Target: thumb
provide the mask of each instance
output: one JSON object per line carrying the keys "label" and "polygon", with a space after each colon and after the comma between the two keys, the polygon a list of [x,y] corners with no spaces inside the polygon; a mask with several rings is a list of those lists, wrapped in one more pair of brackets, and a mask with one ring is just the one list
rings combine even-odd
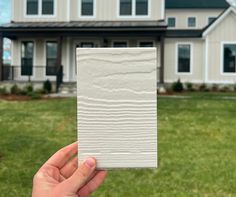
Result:
{"label": "thumb", "polygon": [[96,160],[93,158],[88,158],[83,162],[73,174],[72,176],[60,184],[57,186],[59,186],[60,194],[64,193],[68,195],[69,194],[73,194],[77,193],[79,189],[85,185],[91,175],[95,170],[96,166]]}

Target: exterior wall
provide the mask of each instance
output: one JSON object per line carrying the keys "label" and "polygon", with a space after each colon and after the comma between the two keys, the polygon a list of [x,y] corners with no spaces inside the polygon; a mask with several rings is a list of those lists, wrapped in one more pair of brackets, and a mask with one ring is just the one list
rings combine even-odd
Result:
{"label": "exterior wall", "polygon": [[208,59],[207,63],[208,71],[207,80],[208,82],[217,83],[235,83],[236,79],[236,73],[232,74],[227,74],[223,73],[223,57],[222,44],[225,42],[231,43],[235,43],[236,45],[236,14],[231,12],[223,21],[217,25],[215,29],[209,33],[207,37],[209,49],[208,47]]}
{"label": "exterior wall", "polygon": [[189,29],[187,22],[189,16],[190,17],[196,17],[196,28],[199,29],[200,29],[208,25],[208,17],[217,17],[225,10],[221,9],[167,9],[166,12],[166,23],[168,19],[168,17],[175,17],[176,19],[176,27],[174,28],[181,29]]}
{"label": "exterior wall", "polygon": [[[165,76],[165,82],[170,83],[177,81],[179,78],[182,82],[203,83],[204,75],[204,41],[201,39],[194,38],[186,39],[180,39],[176,38],[178,39],[165,39],[165,58],[164,56],[165,62],[165,66],[164,70]],[[191,74],[185,74],[177,73],[177,46],[178,42],[179,44],[183,43],[187,43],[192,45],[192,70]]]}
{"label": "exterior wall", "polygon": [[164,19],[164,0],[150,0],[150,16],[144,17],[122,17],[122,18],[118,16],[119,4],[119,0],[95,0],[96,9],[95,10],[96,16],[93,18],[83,18],[79,17],[79,5],[80,0],[55,0],[55,10],[56,8],[55,16],[46,17],[44,16],[35,16],[31,17],[26,15],[26,0],[13,0],[12,7],[12,20],[16,22],[30,22],[28,21],[36,22],[40,22],[44,21],[48,22],[50,21],[54,22],[73,21],[89,20],[104,21],[127,20],[159,20]]}

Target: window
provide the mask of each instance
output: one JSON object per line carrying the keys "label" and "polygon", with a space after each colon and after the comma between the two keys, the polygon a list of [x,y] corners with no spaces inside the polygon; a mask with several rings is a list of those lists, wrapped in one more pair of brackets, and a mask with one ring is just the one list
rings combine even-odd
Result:
{"label": "window", "polygon": [[171,17],[169,18],[168,19],[168,27],[175,27],[176,25],[176,18],[172,17]]}
{"label": "window", "polygon": [[33,42],[28,42],[29,41],[25,42],[22,42],[21,49],[21,75],[31,76],[32,75],[33,65],[33,58],[34,50],[34,46]]}
{"label": "window", "polygon": [[54,13],[54,0],[42,0],[42,14],[45,15],[53,15]]}
{"label": "window", "polygon": [[153,47],[153,42],[151,41],[141,41],[143,42],[139,42],[139,47]]}
{"label": "window", "polygon": [[120,0],[120,15],[123,16],[127,16],[132,15],[132,0]]}
{"label": "window", "polygon": [[81,0],[81,16],[94,16],[94,0]]}
{"label": "window", "polygon": [[27,0],[27,12],[26,10],[27,14],[28,15],[38,15],[38,0]]}
{"label": "window", "polygon": [[94,47],[94,43],[92,42],[81,42],[81,48],[93,48]]}
{"label": "window", "polygon": [[144,16],[148,15],[148,0],[136,0],[136,15],[140,16]]}
{"label": "window", "polygon": [[126,41],[117,41],[113,42],[113,47],[116,48],[123,48],[128,47],[128,45]]}
{"label": "window", "polygon": [[47,42],[46,45],[46,75],[56,75],[57,71],[57,54],[58,46],[57,42]]}
{"label": "window", "polygon": [[188,27],[196,27],[196,17],[189,17],[188,20]]}
{"label": "window", "polygon": [[189,44],[178,44],[178,49],[177,56],[178,54],[177,64],[178,62],[177,71],[179,73],[190,73],[191,71],[191,45]]}
{"label": "window", "polygon": [[208,20],[208,24],[210,24],[217,18],[215,17],[209,17]]}
{"label": "window", "polygon": [[26,14],[29,15],[41,16],[44,15],[54,15],[55,9],[55,4],[54,0],[26,0]]}
{"label": "window", "polygon": [[149,9],[149,0],[119,0],[119,15],[122,16],[148,16]]}
{"label": "window", "polygon": [[236,73],[236,44],[224,44],[223,47],[223,72],[226,73]]}

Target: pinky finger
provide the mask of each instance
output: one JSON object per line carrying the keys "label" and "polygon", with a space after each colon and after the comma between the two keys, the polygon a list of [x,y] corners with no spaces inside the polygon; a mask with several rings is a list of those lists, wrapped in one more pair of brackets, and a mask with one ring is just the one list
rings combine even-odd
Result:
{"label": "pinky finger", "polygon": [[98,171],[96,175],[85,185],[82,187],[78,193],[79,196],[82,197],[86,197],[88,196],[99,188],[99,187],[104,181],[107,175],[107,171]]}

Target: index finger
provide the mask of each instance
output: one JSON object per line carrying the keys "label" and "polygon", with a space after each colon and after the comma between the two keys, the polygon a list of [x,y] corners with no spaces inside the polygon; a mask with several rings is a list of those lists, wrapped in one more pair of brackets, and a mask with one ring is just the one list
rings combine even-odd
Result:
{"label": "index finger", "polygon": [[78,150],[77,145],[79,143],[75,142],[63,148],[58,151],[52,156],[48,159],[48,161],[43,165],[49,165],[59,168],[59,169],[63,167],[67,162],[70,158],[76,154],[77,154]]}

